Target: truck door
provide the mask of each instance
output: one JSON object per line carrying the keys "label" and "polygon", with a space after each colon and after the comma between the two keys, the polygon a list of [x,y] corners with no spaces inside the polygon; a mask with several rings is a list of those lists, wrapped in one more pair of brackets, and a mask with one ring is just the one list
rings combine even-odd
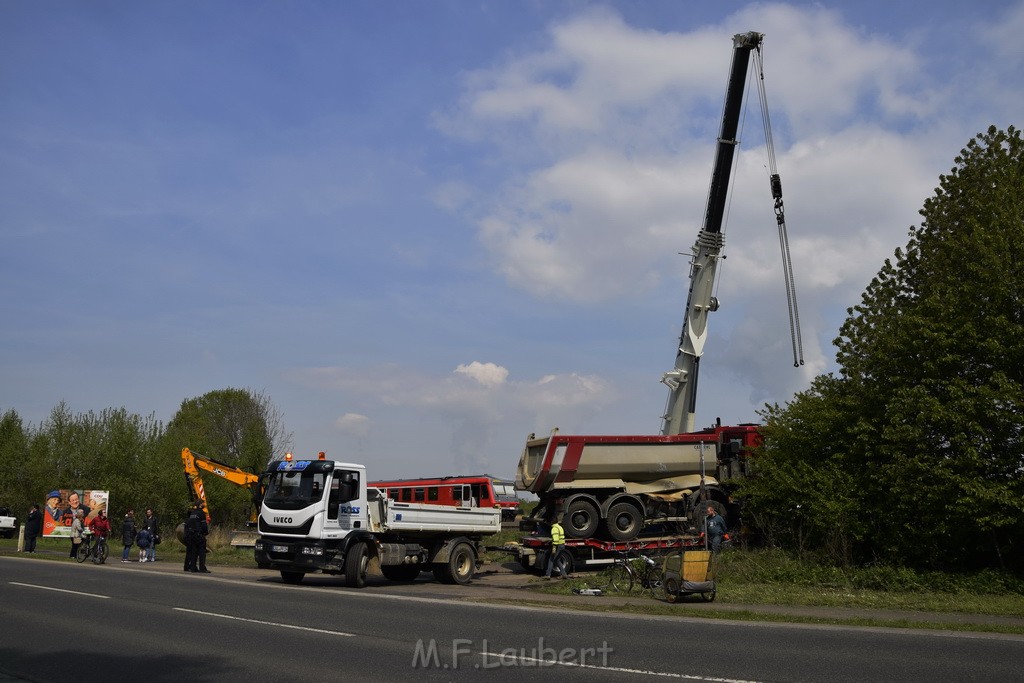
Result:
{"label": "truck door", "polygon": [[363,501],[359,501],[360,489],[359,471],[336,470],[331,478],[330,489],[327,506],[327,525],[346,529],[357,529],[363,527],[362,520],[366,512],[363,508]]}

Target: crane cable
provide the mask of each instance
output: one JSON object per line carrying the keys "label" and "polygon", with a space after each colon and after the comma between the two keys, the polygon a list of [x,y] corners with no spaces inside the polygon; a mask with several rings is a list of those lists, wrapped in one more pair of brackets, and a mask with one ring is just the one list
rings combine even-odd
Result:
{"label": "crane cable", "polygon": [[785,220],[782,194],[781,179],[778,173],[764,81],[762,53],[760,44],[754,51],[757,85],[769,164],[770,184],[775,202],[774,207],[778,229],[788,309],[794,364],[795,368],[804,364],[802,341],[789,241]]}

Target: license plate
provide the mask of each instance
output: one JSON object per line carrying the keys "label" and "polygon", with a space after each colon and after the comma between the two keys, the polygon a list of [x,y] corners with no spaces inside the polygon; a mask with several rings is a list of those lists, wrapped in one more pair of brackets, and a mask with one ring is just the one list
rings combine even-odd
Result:
{"label": "license plate", "polygon": [[271,545],[271,552],[282,553],[287,553],[289,549],[288,546],[278,545]]}

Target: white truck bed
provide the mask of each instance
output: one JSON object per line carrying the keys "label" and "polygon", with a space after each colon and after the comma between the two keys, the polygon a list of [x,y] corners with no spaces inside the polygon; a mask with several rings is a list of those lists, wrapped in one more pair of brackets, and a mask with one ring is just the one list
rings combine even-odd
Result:
{"label": "white truck bed", "polygon": [[427,532],[457,532],[479,534],[493,534],[501,531],[501,510],[497,508],[486,508],[400,502],[382,497],[375,499],[371,496],[370,510],[371,514],[371,529],[380,532],[392,531]]}

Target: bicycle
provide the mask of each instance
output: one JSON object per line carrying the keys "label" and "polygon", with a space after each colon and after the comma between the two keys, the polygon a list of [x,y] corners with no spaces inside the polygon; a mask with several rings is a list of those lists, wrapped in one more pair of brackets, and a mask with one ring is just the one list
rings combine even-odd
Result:
{"label": "bicycle", "polygon": [[629,592],[632,587],[634,573],[627,553],[620,551],[614,559],[612,566],[602,571],[599,575],[596,587],[604,590],[608,590],[620,593]]}
{"label": "bicycle", "polygon": [[625,551],[617,554],[613,566],[605,570],[602,588],[610,589],[616,592],[623,593],[631,592],[635,586],[650,593],[652,597],[659,597],[662,587],[662,581],[660,565],[655,559],[638,552]]}
{"label": "bicycle", "polygon": [[76,556],[77,562],[81,563],[92,556],[97,564],[104,564],[108,556],[108,545],[105,538],[98,538],[94,540],[93,534],[83,536],[82,542],[79,546]]}

